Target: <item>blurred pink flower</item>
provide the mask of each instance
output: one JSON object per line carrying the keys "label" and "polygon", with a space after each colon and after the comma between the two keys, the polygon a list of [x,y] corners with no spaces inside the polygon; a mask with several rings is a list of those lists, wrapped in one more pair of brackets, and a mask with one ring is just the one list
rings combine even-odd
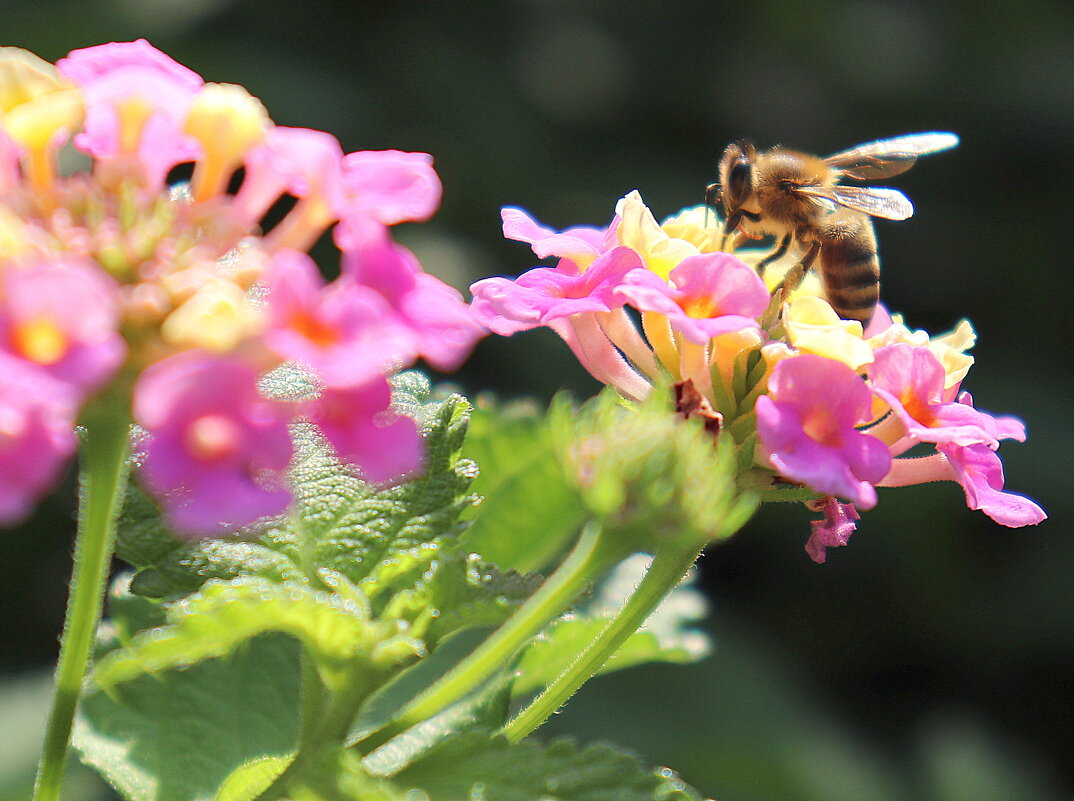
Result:
{"label": "blurred pink flower", "polygon": [[359,151],[348,154],[342,160],[342,180],[344,197],[341,215],[345,220],[354,215],[371,217],[387,226],[402,222],[427,220],[438,208],[442,193],[442,185],[433,167],[433,158],[429,154],[390,150],[380,151]]}
{"label": "blurred pink flower", "polygon": [[343,261],[344,278],[379,292],[415,338],[417,351],[435,370],[450,371],[456,369],[467,357],[475,344],[486,333],[474,313],[457,290],[422,270],[421,265],[410,251],[394,243],[383,226],[368,226],[369,233],[365,235],[361,246],[344,252]]}
{"label": "blurred pink flower", "polygon": [[282,512],[292,500],[284,477],[293,451],[287,424],[294,413],[290,405],[265,399],[257,389],[258,370],[238,358],[218,356],[204,352],[188,351],[157,362],[145,370],[135,384],[133,403],[134,420],[147,431],[141,477],[162,504],[171,523],[181,533],[194,536],[224,535],[261,517]]}
{"label": "blurred pink flower", "polygon": [[282,250],[276,254],[265,272],[264,281],[268,291],[268,327],[264,340],[280,357],[298,362],[308,367],[329,387],[352,387],[365,384],[396,366],[411,362],[416,355],[418,343],[416,334],[393,310],[382,294],[346,275],[327,285],[309,255],[295,250]]}
{"label": "blurred pink flower", "polygon": [[69,388],[36,366],[6,353],[0,352],[0,430],[0,524],[11,525],[25,517],[37,502],[52,486],[76,449],[77,441],[74,431],[74,414],[77,406]]}
{"label": "blurred pink flower", "polygon": [[73,51],[57,63],[58,73],[80,87],[85,100],[86,114],[83,132],[74,137],[76,146],[97,160],[105,162],[124,156],[134,157],[143,170],[146,181],[151,187],[159,187],[170,168],[195,156],[198,151],[196,142],[181,130],[185,115],[203,82],[196,73],[180,65],[143,39],[132,42],[111,43]]}
{"label": "blurred pink flower", "polygon": [[423,458],[423,444],[421,435],[415,420],[390,411],[391,390],[387,381],[380,376],[363,385],[345,389],[327,388],[317,399],[304,403],[300,412],[317,425],[331,444],[340,458],[358,467],[364,479],[375,484],[394,482],[420,469]]}
{"label": "blurred pink flower", "polygon": [[24,265],[11,262],[0,269],[0,348],[15,356],[37,364],[52,377],[68,383],[80,398],[90,394],[112,378],[124,359],[126,345],[119,331],[118,288],[112,279],[88,261],[69,256],[48,261],[33,261]]}

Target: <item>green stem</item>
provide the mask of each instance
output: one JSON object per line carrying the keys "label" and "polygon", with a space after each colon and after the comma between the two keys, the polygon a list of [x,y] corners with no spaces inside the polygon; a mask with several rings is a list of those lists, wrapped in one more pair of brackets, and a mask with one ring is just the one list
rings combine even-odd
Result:
{"label": "green stem", "polygon": [[376,671],[372,672],[366,662],[360,661],[351,669],[329,683],[338,689],[326,704],[326,688],[316,675],[312,658],[304,655],[303,717],[296,756],[279,776],[256,797],[253,801],[274,801],[285,796],[291,784],[301,782],[306,772],[319,769],[322,756],[327,749],[342,745],[358,709],[364,701],[386,678]]}
{"label": "green stem", "polygon": [[574,548],[561,565],[526,602],[522,607],[474,651],[460,662],[439,680],[410,702],[390,725],[377,732],[360,745],[364,753],[368,753],[410,727],[430,718],[462,698],[504,666],[517,650],[568,607],[588,583],[613,560],[603,547],[600,526],[591,524],[586,526]]}
{"label": "green stem", "polygon": [[110,404],[86,424],[81,445],[80,499],[73,572],[56,676],[56,685],[33,795],[34,801],[58,801],[73,721],[102,609],[103,599],[114,546],[117,516],[122,504],[128,470],[129,433],[128,418],[118,411],[122,406]]}
{"label": "green stem", "polygon": [[500,731],[513,743],[521,740],[542,724],[606,663],[623,644],[644,622],[668,594],[678,585],[700,554],[700,548],[686,550],[666,549],[657,553],[648,571],[635,591],[616,615],[563,672],[538,697]]}

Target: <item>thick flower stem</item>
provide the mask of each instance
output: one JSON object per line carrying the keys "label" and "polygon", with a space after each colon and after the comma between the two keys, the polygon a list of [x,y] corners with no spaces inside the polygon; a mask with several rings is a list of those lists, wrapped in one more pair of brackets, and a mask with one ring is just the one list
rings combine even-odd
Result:
{"label": "thick flower stem", "polygon": [[527,736],[550,717],[590,678],[597,673],[605,663],[644,622],[666,596],[676,587],[699,556],[700,549],[691,548],[686,550],[664,549],[656,555],[648,571],[635,591],[616,615],[549,687],[500,731],[513,743]]}
{"label": "thick flower stem", "polygon": [[297,751],[293,760],[268,786],[255,797],[254,801],[275,801],[285,796],[293,785],[301,785],[309,773],[321,769],[320,761],[326,752],[341,745],[362,702],[385,680],[385,676],[371,670],[366,662],[358,660],[351,670],[342,672],[330,683],[336,688],[333,694],[321,683],[311,657],[304,653],[303,662],[303,716]]}
{"label": "thick flower stem", "polygon": [[58,801],[73,720],[102,609],[103,598],[114,545],[117,516],[122,503],[129,466],[129,428],[127,416],[117,413],[118,404],[87,421],[81,444],[80,499],[73,572],[56,676],[56,685],[33,795],[34,801]]}
{"label": "thick flower stem", "polygon": [[430,718],[465,696],[505,665],[518,649],[566,609],[577,597],[583,588],[608,566],[613,560],[602,546],[603,540],[599,526],[592,524],[585,528],[575,547],[560,566],[514,615],[449,672],[406,706],[391,725],[373,735],[359,746],[367,753],[408,728]]}

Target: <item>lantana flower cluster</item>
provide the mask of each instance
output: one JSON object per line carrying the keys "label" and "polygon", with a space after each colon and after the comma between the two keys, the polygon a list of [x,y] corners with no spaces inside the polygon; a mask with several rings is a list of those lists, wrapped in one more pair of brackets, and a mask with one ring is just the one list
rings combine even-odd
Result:
{"label": "lantana flower cluster", "polygon": [[734,242],[710,207],[692,207],[659,224],[636,190],[620,200],[608,227],[576,227],[558,232],[541,225],[519,208],[505,208],[502,214],[505,237],[530,244],[537,257],[556,259],[553,267],[537,267],[514,279],[494,277],[472,285],[474,312],[493,332],[504,336],[541,326],[555,330],[590,374],[630,399],[643,400],[656,384],[674,383],[680,413],[705,417],[709,430],[724,430],[753,455],[739,482],[760,491],[762,499],[800,497],[823,518],[815,521],[805,549],[816,562],[824,562],[827,548],[846,544],[861,512],[877,505],[877,489],[950,479],[962,486],[968,506],[1009,527],[1039,523],[1046,515],[1034,502],[1003,490],[1004,477],[997,451],[1001,439],[1025,440],[1025,426],[1014,418],[993,416],[974,408],[971,396],[960,388],[974,360],[967,353],[976,336],[967,320],[942,337],[911,329],[879,306],[868,326],[838,318],[813,274],[789,293],[780,284],[792,257],[757,269],[766,250],[733,252]]}
{"label": "lantana flower cluster", "polygon": [[[438,369],[453,370],[482,333],[460,294],[423,271],[415,256],[391,240],[389,225],[427,219],[439,205],[441,186],[428,154],[387,151],[344,152],[335,137],[320,131],[274,125],[260,102],[239,85],[211,83],[141,40],[76,50],[53,65],[19,48],[0,48],[0,373],[0,524],[22,518],[55,481],[76,449],[75,425],[95,397],[120,395],[143,430],[140,474],[179,531],[195,536],[223,533],[285,508],[291,500],[284,474],[293,454],[288,425],[297,418],[315,422],[340,456],[373,482],[392,481],[420,467],[423,445],[414,421],[391,412],[388,374],[422,357]],[[261,376],[284,363],[299,363],[314,377],[320,392],[303,401],[271,400],[258,390]],[[326,284],[306,251],[331,227],[342,256],[340,278]],[[192,171],[187,181],[173,180],[181,165]]]}

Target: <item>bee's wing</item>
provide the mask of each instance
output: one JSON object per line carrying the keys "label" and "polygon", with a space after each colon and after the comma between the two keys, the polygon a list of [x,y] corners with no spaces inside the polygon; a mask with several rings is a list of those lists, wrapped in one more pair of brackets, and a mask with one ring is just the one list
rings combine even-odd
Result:
{"label": "bee's wing", "polygon": [[928,132],[908,135],[866,143],[832,155],[823,160],[847,176],[859,180],[869,180],[894,176],[906,171],[915,163],[918,157],[946,150],[956,146],[959,140],[956,134],[945,132]]}
{"label": "bee's wing", "polygon": [[889,188],[842,186],[835,186],[831,198],[840,205],[873,216],[893,220],[905,220],[914,214],[914,208],[910,200],[902,193],[897,190]]}

